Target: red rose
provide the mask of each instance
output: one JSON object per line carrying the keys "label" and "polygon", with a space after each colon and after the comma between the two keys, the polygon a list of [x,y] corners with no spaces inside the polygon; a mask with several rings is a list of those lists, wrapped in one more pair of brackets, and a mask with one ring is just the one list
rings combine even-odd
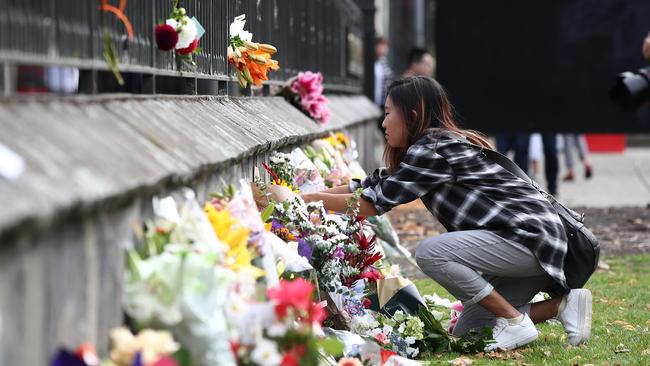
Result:
{"label": "red rose", "polygon": [[175,29],[171,26],[167,24],[163,24],[155,27],[155,38],[158,48],[163,51],[168,51],[174,49],[178,41],[179,36]]}
{"label": "red rose", "polygon": [[297,355],[292,352],[289,352],[285,353],[280,364],[280,365],[287,366],[300,366],[299,360],[297,356]]}
{"label": "red rose", "polygon": [[369,309],[372,305],[372,301],[368,298],[364,298],[363,301],[363,305],[365,309]]}
{"label": "red rose", "polygon": [[195,51],[198,45],[198,39],[195,38],[192,42],[188,47],[182,49],[178,49],[176,52],[181,55],[188,55]]}

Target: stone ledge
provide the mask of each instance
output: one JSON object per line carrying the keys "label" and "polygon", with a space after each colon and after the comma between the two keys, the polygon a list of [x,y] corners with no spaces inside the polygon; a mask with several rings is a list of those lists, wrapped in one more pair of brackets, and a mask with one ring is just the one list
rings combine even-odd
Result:
{"label": "stone ledge", "polygon": [[126,204],[137,196],[153,195],[165,188],[178,187],[202,175],[253,157],[286,147],[301,144],[325,135],[330,131],[351,127],[378,117],[381,112],[364,96],[328,96],[332,117],[330,122],[322,128],[280,97],[242,98],[207,96],[156,96],[107,95],[101,96],[14,98],[0,102],[0,141],[26,159],[26,169],[16,181],[0,180],[0,195],[3,205],[0,215],[0,238],[22,228],[47,226],[70,215],[79,215]]}

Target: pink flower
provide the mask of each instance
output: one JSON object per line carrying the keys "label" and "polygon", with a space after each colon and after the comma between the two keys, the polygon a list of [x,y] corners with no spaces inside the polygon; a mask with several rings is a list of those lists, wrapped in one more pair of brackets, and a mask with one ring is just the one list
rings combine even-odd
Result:
{"label": "pink flower", "polygon": [[451,305],[450,321],[449,330],[450,333],[453,333],[454,327],[457,322],[461,312],[464,310],[464,305],[459,300]]}
{"label": "pink flower", "polygon": [[451,308],[459,314],[464,310],[464,305],[459,301],[452,303]]}
{"label": "pink flower", "polygon": [[345,253],[342,247],[337,247],[333,253],[332,255],[332,259],[336,259],[343,260],[345,256]]}
{"label": "pink flower", "polygon": [[299,94],[301,97],[301,99],[308,95],[319,95],[323,92],[323,88],[322,84],[323,78],[322,74],[320,72],[314,73],[310,71],[300,72],[296,81],[292,84],[291,88],[293,92]]}
{"label": "pink flower", "polygon": [[374,335],[374,339],[379,343],[383,345],[390,343],[387,337],[384,333],[380,332]]}
{"label": "pink flower", "polygon": [[318,214],[314,213],[310,213],[309,217],[309,221],[313,224],[315,225],[319,225],[321,222],[320,216]]}
{"label": "pink flower", "polygon": [[292,308],[301,311],[309,311],[312,303],[311,298],[314,289],[314,285],[307,281],[299,277],[298,279],[291,281],[282,280],[277,287],[269,289],[267,293],[268,298],[275,301],[275,310],[277,315],[281,318],[286,316],[288,308]]}
{"label": "pink flower", "polygon": [[301,99],[301,104],[311,117],[321,124],[324,124],[328,122],[330,117],[330,112],[328,106],[328,102],[327,98],[323,95],[307,95]]}
{"label": "pink flower", "polygon": [[155,37],[156,43],[159,49],[163,51],[168,51],[174,49],[178,41],[179,37],[177,32],[175,28],[167,24],[163,24],[155,27]]}

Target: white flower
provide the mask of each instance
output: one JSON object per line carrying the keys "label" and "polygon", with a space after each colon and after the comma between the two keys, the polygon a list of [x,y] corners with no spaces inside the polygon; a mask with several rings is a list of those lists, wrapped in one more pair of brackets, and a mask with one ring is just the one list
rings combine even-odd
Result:
{"label": "white flower", "polygon": [[284,324],[280,323],[275,323],[267,328],[267,334],[271,337],[282,337],[286,334],[287,330],[288,327]]}
{"label": "white flower", "polygon": [[195,24],[193,20],[186,16],[184,16],[179,23],[173,19],[167,19],[166,24],[171,26],[177,30],[179,38],[175,48],[178,49],[183,49],[188,47],[197,37],[198,32]]}
{"label": "white flower", "polygon": [[447,308],[451,308],[452,304],[452,301],[446,298],[442,298],[435,293],[432,295],[425,295],[424,298],[425,302],[429,303],[436,306],[442,306]]}
{"label": "white flower", "polygon": [[411,336],[407,337],[403,340],[409,345],[412,345],[416,341],[415,337]]}
{"label": "white flower", "polygon": [[394,328],[388,325],[384,325],[382,331],[384,334],[389,335],[392,333],[393,329]]}
{"label": "white flower", "polygon": [[[379,326],[378,322],[373,316],[373,315],[368,312],[362,316],[353,317],[351,327],[352,331],[358,334],[366,334],[366,332]],[[375,329],[379,331],[379,329]]]}
{"label": "white flower", "polygon": [[245,15],[241,15],[236,17],[230,26],[229,30],[230,38],[237,36],[243,41],[251,41],[253,36],[250,32],[243,30],[246,22]]}
{"label": "white flower", "polygon": [[260,339],[251,354],[251,360],[259,365],[272,366],[276,366],[280,364],[282,358],[278,351],[276,343],[265,339]]}
{"label": "white flower", "polygon": [[401,323],[398,328],[398,332],[400,333],[404,333],[405,327],[406,327],[405,323]]}
{"label": "white flower", "polygon": [[407,355],[412,358],[418,355],[419,351],[419,349],[417,348],[407,347],[406,350]]}
{"label": "white flower", "polygon": [[431,314],[433,315],[436,320],[441,321],[444,317],[445,314],[442,312],[435,310],[430,310]]}

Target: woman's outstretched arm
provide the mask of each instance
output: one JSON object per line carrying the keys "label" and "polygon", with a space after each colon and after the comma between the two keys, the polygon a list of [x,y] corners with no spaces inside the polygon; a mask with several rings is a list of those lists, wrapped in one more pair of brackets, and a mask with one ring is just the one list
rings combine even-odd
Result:
{"label": "woman's outstretched arm", "polygon": [[342,194],[351,193],[350,189],[348,185],[343,185],[339,186],[330,188],[320,191],[320,193],[340,194]]}
{"label": "woman's outstretched arm", "polygon": [[[345,212],[347,208],[347,202],[353,197],[352,193],[335,193],[316,192],[312,193],[303,193],[301,196],[305,202],[323,201],[323,205],[325,209],[341,213]],[[378,213],[374,205],[367,201],[361,196],[358,201],[359,203],[359,215],[364,216],[376,216]]]}

